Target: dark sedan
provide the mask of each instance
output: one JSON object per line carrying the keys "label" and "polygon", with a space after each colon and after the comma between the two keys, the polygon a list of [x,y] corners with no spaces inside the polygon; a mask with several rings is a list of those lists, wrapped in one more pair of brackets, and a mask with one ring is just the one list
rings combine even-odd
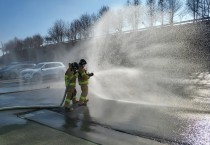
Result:
{"label": "dark sedan", "polygon": [[19,78],[20,72],[25,69],[34,67],[36,65],[34,64],[18,64],[16,65],[10,65],[5,67],[0,70],[0,78],[5,79],[14,79]]}

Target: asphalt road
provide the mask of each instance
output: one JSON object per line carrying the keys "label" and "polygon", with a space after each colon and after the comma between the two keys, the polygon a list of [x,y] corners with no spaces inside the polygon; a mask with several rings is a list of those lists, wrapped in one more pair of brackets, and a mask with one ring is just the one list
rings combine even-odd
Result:
{"label": "asphalt road", "polygon": [[[32,113],[23,117],[24,119],[32,121],[63,132],[79,138],[87,140],[97,144],[147,144],[177,144],[208,145],[210,144],[210,118],[209,109],[193,108],[175,107],[158,105],[158,104],[138,104],[130,102],[124,102],[113,100],[108,100],[97,97],[93,94],[89,94],[90,100],[86,109],[77,109],[74,113],[64,114],[59,109],[49,110],[45,110],[40,113]],[[30,84],[19,86],[19,85],[10,87],[9,83],[7,87],[1,89],[2,94],[0,96],[0,107],[2,108],[14,106],[38,106],[36,105],[46,106],[53,105],[58,106],[61,102],[63,96],[64,88],[63,82],[46,82],[38,85]],[[77,129],[81,124],[81,120],[89,124],[90,130],[77,132],[73,126],[63,126],[69,123],[65,121],[66,117],[69,118],[73,118]],[[0,121],[2,127],[8,119],[5,121]],[[2,118],[8,115],[2,115],[3,111],[1,111]],[[14,125],[16,120],[13,115],[14,121]],[[0,137],[5,134],[1,133]],[[20,92],[13,93],[18,90]]]}

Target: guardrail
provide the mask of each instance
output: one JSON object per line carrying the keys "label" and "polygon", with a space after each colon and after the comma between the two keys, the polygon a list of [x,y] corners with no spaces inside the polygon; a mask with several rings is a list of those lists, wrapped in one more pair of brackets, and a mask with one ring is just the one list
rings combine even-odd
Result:
{"label": "guardrail", "polygon": [[[168,27],[181,25],[192,24],[204,24],[202,23],[210,25],[210,17],[208,17],[206,18],[196,19],[184,21],[176,22],[171,24],[167,24],[161,25],[153,26],[142,28],[140,28],[136,30],[128,30],[120,32],[112,32],[108,33],[108,34],[112,34],[113,36],[113,34],[122,33],[131,33],[135,31],[139,32],[141,31],[150,30],[148,29],[164,28]],[[91,36],[87,38],[82,38],[74,40],[73,40],[62,42],[60,43],[74,43],[79,42],[83,40],[87,40],[93,38],[99,38],[107,36],[107,34],[105,34],[101,34],[103,35],[93,36],[91,38]],[[55,45],[53,44],[48,44],[51,45]],[[57,44],[56,42],[55,44]],[[47,46],[46,44],[45,46]]]}
{"label": "guardrail", "polygon": [[[167,24],[154,26],[142,28],[140,28],[136,30],[129,30],[123,31],[121,32],[120,33],[132,33],[132,32],[136,31],[138,32],[148,30],[150,29],[163,28],[174,26],[184,25],[191,24],[204,24],[202,23],[210,25],[210,17],[208,17],[206,18],[196,19],[178,22],[173,23],[171,24]],[[101,34],[103,35],[94,36],[86,38],[77,39],[75,40],[67,41],[67,43],[69,43],[74,42],[72,43],[78,42],[83,40],[87,40],[93,38],[99,38],[107,36],[107,34],[105,34]],[[107,33],[110,34],[116,34],[120,32],[111,32],[112,33]]]}
{"label": "guardrail", "polygon": [[[205,23],[206,24],[210,24],[210,17],[206,18],[205,18],[193,20],[189,20],[185,21],[177,22],[171,24],[167,24],[154,26],[147,27],[138,29],[136,31],[141,31],[148,30],[152,28],[152,29],[159,28],[163,28],[168,27],[181,25],[192,24],[201,24]],[[132,32],[135,30],[126,30],[128,31],[123,31],[123,33],[127,33]]]}

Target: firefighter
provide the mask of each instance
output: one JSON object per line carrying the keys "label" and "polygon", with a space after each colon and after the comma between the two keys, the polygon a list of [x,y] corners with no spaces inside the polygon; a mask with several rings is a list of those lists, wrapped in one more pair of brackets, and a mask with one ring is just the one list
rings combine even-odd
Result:
{"label": "firefighter", "polygon": [[88,93],[88,79],[95,74],[91,73],[87,73],[87,69],[86,71],[85,67],[87,63],[84,59],[81,59],[79,63],[79,68],[78,70],[79,74],[78,78],[79,84],[81,87],[81,91],[82,91],[79,102],[79,105],[86,105],[86,104],[88,101],[87,97]]}
{"label": "firefighter", "polygon": [[78,77],[78,65],[75,61],[74,63],[69,63],[69,67],[66,72],[65,75],[65,82],[67,95],[66,96],[64,107],[67,111],[68,109],[69,104],[70,106],[71,100],[73,104],[77,103],[76,96],[76,88],[75,90],[76,84],[76,80]]}

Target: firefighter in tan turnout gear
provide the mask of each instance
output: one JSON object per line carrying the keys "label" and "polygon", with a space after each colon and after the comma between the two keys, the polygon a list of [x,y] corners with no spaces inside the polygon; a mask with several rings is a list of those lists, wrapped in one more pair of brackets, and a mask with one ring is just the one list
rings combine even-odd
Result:
{"label": "firefighter in tan turnout gear", "polygon": [[94,75],[93,73],[87,73],[87,69],[86,71],[85,66],[87,63],[84,59],[81,59],[79,63],[79,67],[78,71],[79,73],[78,78],[79,84],[81,87],[81,91],[82,91],[79,102],[79,105],[86,105],[86,104],[88,101],[87,97],[88,93],[88,81],[90,77]]}
{"label": "firefighter in tan turnout gear", "polygon": [[66,72],[65,75],[65,82],[67,95],[66,95],[64,107],[67,111],[68,109],[69,104],[70,106],[71,100],[73,104],[77,103],[76,98],[76,88],[75,90],[76,84],[76,80],[78,77],[78,71],[77,73],[78,68],[78,64],[75,62],[73,63],[69,63],[69,67]]}

